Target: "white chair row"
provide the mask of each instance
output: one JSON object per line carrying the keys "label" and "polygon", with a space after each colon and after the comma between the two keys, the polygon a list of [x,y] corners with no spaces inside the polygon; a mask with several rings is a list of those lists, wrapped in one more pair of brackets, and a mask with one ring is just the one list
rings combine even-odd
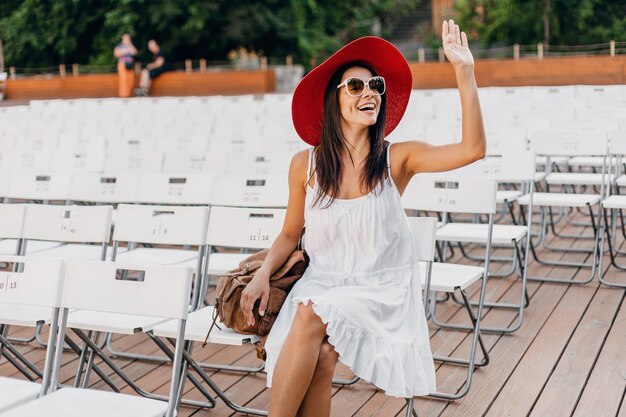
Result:
{"label": "white chair row", "polygon": [[[189,269],[178,267],[153,266],[87,261],[65,261],[57,259],[0,256],[0,262],[16,267],[2,273],[4,282],[9,283],[10,287],[0,292],[0,303],[7,305],[26,305],[47,309],[52,319],[44,372],[41,384],[0,377],[0,415],[4,417],[21,417],[39,415],[55,417],[75,415],[170,417],[175,415],[178,404],[178,393],[182,364],[183,343],[178,344],[173,362],[170,393],[166,401],[162,401],[100,390],[60,387],[59,374],[68,316],[75,314],[68,312],[86,309],[110,314],[129,315],[141,315],[157,317],[162,321],[173,318],[177,323],[177,335],[184,334],[188,308],[188,295],[191,288],[191,275]],[[128,280],[120,279],[129,270],[142,279]]]}

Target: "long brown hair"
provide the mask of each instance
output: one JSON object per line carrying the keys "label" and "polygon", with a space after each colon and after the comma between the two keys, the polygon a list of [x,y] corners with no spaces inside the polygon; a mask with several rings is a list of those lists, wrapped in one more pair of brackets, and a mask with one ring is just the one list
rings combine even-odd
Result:
{"label": "long brown hair", "polygon": [[[324,97],[324,108],[320,143],[314,150],[316,165],[315,171],[310,175],[315,176],[319,185],[318,194],[315,199],[313,206],[325,199],[329,200],[324,208],[330,206],[334,201],[339,193],[340,181],[343,170],[343,166],[341,157],[343,149],[347,149],[352,160],[352,155],[346,143],[341,127],[341,111],[339,105],[339,91],[337,87],[341,82],[343,75],[350,67],[361,67],[370,71],[374,77],[378,75],[372,67],[364,62],[356,61],[344,65],[335,72],[327,84]],[[384,93],[381,97],[381,104],[376,123],[369,127],[370,150],[360,180],[361,188],[367,192],[372,192],[378,183],[384,184],[386,165],[386,145],[384,139],[384,134],[386,122],[386,97]]]}

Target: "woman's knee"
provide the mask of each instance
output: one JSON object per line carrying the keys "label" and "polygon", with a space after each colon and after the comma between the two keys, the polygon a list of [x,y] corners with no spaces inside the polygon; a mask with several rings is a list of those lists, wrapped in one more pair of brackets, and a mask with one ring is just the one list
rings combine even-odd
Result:
{"label": "woman's knee", "polygon": [[297,308],[295,320],[294,321],[309,331],[316,334],[325,335],[326,326],[317,315],[314,311],[312,305],[299,304]]}
{"label": "woman's knee", "polygon": [[332,377],[338,360],[338,355],[333,346],[326,341],[321,345],[316,368],[316,374],[323,375],[328,377]]}

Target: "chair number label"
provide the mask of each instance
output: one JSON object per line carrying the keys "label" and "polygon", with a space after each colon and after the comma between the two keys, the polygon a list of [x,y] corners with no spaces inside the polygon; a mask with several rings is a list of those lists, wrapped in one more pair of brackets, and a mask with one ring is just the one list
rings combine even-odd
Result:
{"label": "chair number label", "polygon": [[246,202],[258,202],[260,199],[260,193],[258,192],[244,192],[243,197],[243,201]]}
{"label": "chair number label", "polygon": [[269,234],[263,232],[260,228],[257,233],[254,234],[250,233],[249,237],[249,241],[256,242],[265,242],[270,240]]}
{"label": "chair number label", "polygon": [[161,223],[159,223],[158,226],[153,228],[152,230],[152,234],[158,236],[167,235],[168,231],[167,227],[165,226]]}
{"label": "chair number label", "polygon": [[5,281],[4,282],[0,282],[0,291],[7,291],[12,290],[17,288],[17,281],[13,280],[13,281],[10,280],[10,276],[7,276]]}
{"label": "chair number label", "polygon": [[76,232],[76,230],[74,226],[71,222],[72,221],[69,221],[65,222],[61,222],[59,226],[61,231],[67,233],[71,234],[75,234]]}

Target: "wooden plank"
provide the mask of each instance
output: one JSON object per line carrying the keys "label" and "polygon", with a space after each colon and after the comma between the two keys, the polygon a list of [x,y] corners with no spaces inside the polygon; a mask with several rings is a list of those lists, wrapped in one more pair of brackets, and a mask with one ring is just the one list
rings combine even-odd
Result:
{"label": "wooden plank", "polygon": [[489,409],[487,416],[526,416],[530,411],[536,399],[541,392],[554,367],[566,346],[596,290],[590,286],[568,290],[528,349],[510,377],[505,383],[500,394]]}
{"label": "wooden plank", "polygon": [[590,373],[623,298],[623,293],[606,288],[600,288],[582,319],[580,324],[559,361],[556,368],[532,411],[531,416],[567,416],[571,415]]}
{"label": "wooden plank", "polygon": [[622,298],[622,304],[598,359],[593,368],[592,374],[586,384],[582,395],[574,412],[574,417],[612,417],[617,415],[620,404],[623,400],[626,388],[626,304]]}

